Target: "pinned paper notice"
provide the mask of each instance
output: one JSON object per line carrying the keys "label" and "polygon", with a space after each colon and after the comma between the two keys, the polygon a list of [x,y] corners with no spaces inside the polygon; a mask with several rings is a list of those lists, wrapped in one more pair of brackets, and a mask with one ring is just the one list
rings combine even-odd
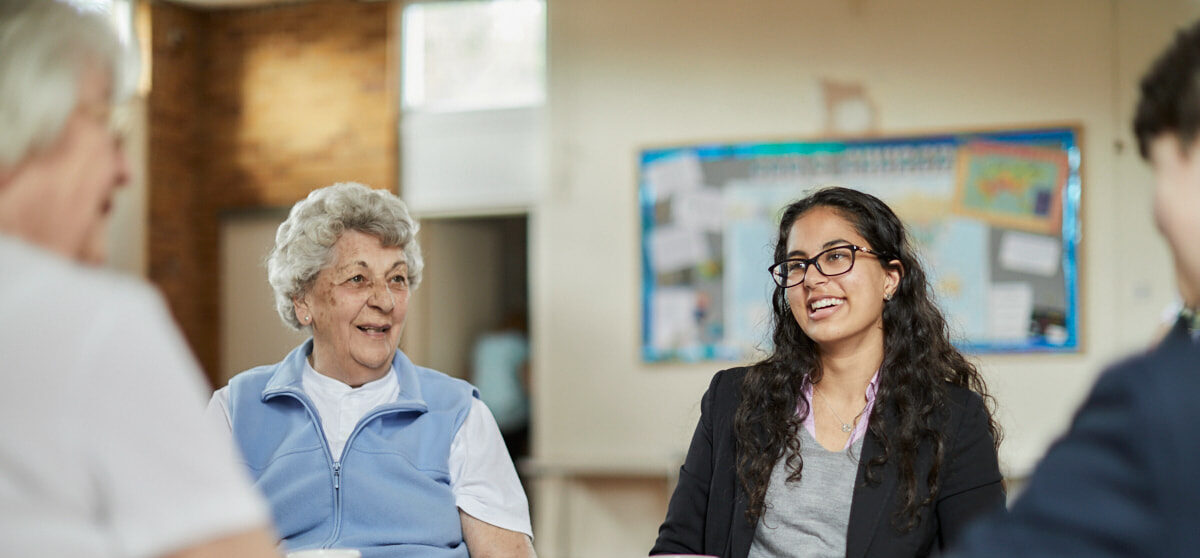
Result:
{"label": "pinned paper notice", "polygon": [[646,178],[655,200],[662,200],[679,193],[694,190],[701,188],[703,181],[703,176],[699,159],[694,153],[685,152],[678,155],[653,162],[646,171]]}
{"label": "pinned paper notice", "polygon": [[650,240],[651,264],[655,273],[668,273],[693,267],[709,259],[707,244],[703,235],[700,231],[687,229],[676,226],[668,226],[654,229]]}
{"label": "pinned paper notice", "polygon": [[1048,277],[1056,276],[1060,260],[1060,245],[1058,240],[1052,237],[1013,231],[1005,232],[1001,239],[999,251],[1000,266],[1004,269],[1028,273]]}
{"label": "pinned paper notice", "polygon": [[1028,339],[1033,307],[1033,287],[1027,282],[1002,282],[993,284],[989,293],[989,339],[997,341],[1023,341]]}
{"label": "pinned paper notice", "polygon": [[696,306],[697,302],[696,291],[692,289],[676,287],[659,288],[652,295],[652,307],[651,342],[654,347],[661,349],[673,349],[698,343],[698,328],[696,322]]}
{"label": "pinned paper notice", "polygon": [[697,190],[681,193],[672,200],[671,209],[673,221],[681,227],[697,230],[716,232],[722,232],[724,220],[724,202],[721,194],[716,188],[703,188]]}

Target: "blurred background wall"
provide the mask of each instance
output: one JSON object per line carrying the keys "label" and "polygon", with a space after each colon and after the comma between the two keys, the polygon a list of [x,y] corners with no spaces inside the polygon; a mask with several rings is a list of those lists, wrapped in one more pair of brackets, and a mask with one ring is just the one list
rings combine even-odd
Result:
{"label": "blurred background wall", "polygon": [[[531,458],[522,462],[534,503],[536,547],[543,558],[644,555],[655,537],[672,481],[699,414],[699,398],[720,363],[651,365],[640,362],[640,261],[635,153],[642,147],[677,143],[819,137],[825,130],[820,83],[831,80],[859,85],[877,109],[879,133],[889,134],[1052,123],[1081,125],[1083,153],[1083,348],[1077,355],[994,355],[978,359],[996,396],[1007,437],[1000,457],[1016,486],[1058,434],[1106,361],[1148,345],[1174,290],[1170,261],[1149,217],[1151,179],[1128,130],[1138,77],[1176,29],[1200,16],[1200,2],[1180,0],[548,0],[544,186],[519,206],[425,213],[421,239],[429,261],[425,284],[416,293],[402,346],[417,362],[468,378],[470,342],[516,308],[528,308],[532,346],[533,433]],[[277,360],[300,339],[274,317],[262,262],[285,208],[314,188],[349,179],[405,193],[397,91],[399,12],[405,3],[332,0],[232,7],[156,1],[142,4],[139,18],[153,79],[148,95],[135,100],[131,150],[138,177],[119,202],[112,241],[115,265],[152,278],[162,289],[215,385],[243,368]]]}

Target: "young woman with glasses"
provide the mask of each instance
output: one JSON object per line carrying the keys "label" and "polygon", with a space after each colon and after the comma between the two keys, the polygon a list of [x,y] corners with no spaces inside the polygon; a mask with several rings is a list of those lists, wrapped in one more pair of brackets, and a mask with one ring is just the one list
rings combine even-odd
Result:
{"label": "young woman with glasses", "polygon": [[771,274],[777,286],[772,296],[774,352],[753,366],[717,372],[701,403],[702,414],[652,554],[691,553],[740,558],[781,556],[866,558],[926,556],[955,542],[968,522],[985,512],[1003,511],[1005,497],[996,453],[1001,433],[988,408],[991,399],[980,373],[951,345],[945,319],[933,300],[927,280],[900,220],[887,205],[873,196],[846,188],[824,188],[790,205],[783,211]]}

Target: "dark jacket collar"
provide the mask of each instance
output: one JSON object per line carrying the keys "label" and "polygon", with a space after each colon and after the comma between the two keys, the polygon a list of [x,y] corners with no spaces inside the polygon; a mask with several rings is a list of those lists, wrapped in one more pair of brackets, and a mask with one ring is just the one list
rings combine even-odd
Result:
{"label": "dark jacket collar", "polygon": [[1161,343],[1162,346],[1168,348],[1178,348],[1190,343],[1197,341],[1196,335],[1200,330],[1200,314],[1185,308],[1180,314],[1175,324]]}
{"label": "dark jacket collar", "polygon": [[863,441],[863,447],[858,470],[848,526],[846,554],[846,558],[860,558],[865,556],[875,534],[879,531],[881,522],[885,524],[891,519],[886,517],[887,511],[893,509],[890,501],[895,495],[898,481],[895,467],[882,467],[877,470],[882,477],[879,482],[868,484],[866,478],[867,466],[871,460],[883,454],[883,447],[875,436],[868,431]]}

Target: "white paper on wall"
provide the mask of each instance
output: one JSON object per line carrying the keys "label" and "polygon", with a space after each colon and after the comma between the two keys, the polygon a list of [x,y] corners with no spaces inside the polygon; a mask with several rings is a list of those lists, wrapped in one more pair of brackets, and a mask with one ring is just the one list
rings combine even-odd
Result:
{"label": "white paper on wall", "polygon": [[708,250],[702,232],[677,226],[665,226],[654,230],[650,239],[651,264],[655,273],[668,273],[690,268],[708,259]]}
{"label": "white paper on wall", "polygon": [[1023,272],[1052,278],[1057,272],[1060,262],[1060,245],[1056,238],[1016,231],[1006,231],[1001,238],[999,252],[999,259],[1002,269]]}
{"label": "white paper on wall", "polygon": [[680,227],[696,230],[718,232],[722,232],[724,221],[724,200],[719,190],[715,188],[702,188],[679,193],[672,199],[671,208],[671,214],[673,222]]}
{"label": "white paper on wall", "polygon": [[699,158],[693,153],[687,152],[672,157],[656,161],[649,166],[646,171],[646,179],[656,200],[662,200],[682,192],[700,189],[703,183],[703,177]]}
{"label": "white paper on wall", "polygon": [[698,328],[696,322],[696,311],[697,295],[694,289],[675,287],[656,289],[653,295],[651,305],[653,315],[651,336],[652,346],[665,350],[689,346],[698,343]]}
{"label": "white paper on wall", "polygon": [[1033,307],[1033,286],[1026,282],[1000,282],[992,285],[989,294],[989,339],[995,341],[1024,341],[1028,339]]}

